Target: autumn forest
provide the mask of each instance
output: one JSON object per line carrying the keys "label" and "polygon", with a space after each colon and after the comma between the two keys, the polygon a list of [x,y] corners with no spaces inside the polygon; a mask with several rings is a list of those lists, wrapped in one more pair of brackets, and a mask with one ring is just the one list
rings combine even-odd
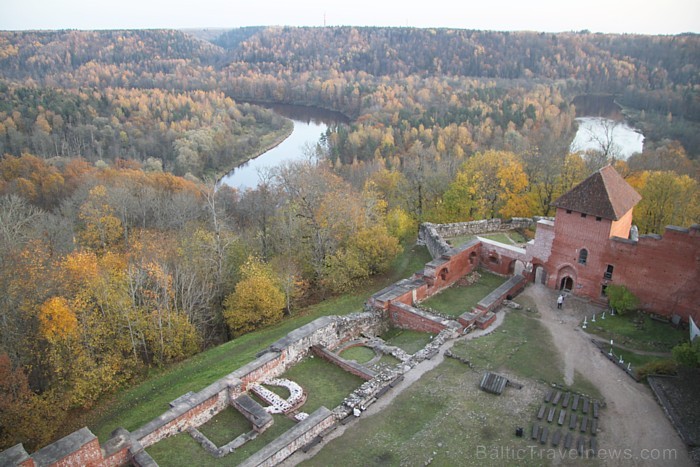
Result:
{"label": "autumn forest", "polygon": [[[31,450],[59,437],[69,415],[90,409],[101,398],[141,379],[150,368],[164,366],[283,319],[324,298],[350,291],[372,276],[386,272],[394,258],[413,241],[420,222],[453,222],[495,217],[553,216],[552,201],[597,169],[611,163],[643,197],[634,214],[641,233],[662,233],[666,225],[688,226],[700,220],[700,35],[654,36],[397,28],[279,28],[251,27],[218,32],[161,30],[0,32],[0,450],[21,442]],[[312,106],[343,113],[350,123],[332,125],[302,160],[262,174],[258,188],[240,191],[215,183],[224,174],[287,136],[292,123],[263,105],[273,102]],[[569,152],[582,110],[573,103],[582,95],[610,101],[645,136],[644,151],[624,160],[606,140],[599,150]]]}

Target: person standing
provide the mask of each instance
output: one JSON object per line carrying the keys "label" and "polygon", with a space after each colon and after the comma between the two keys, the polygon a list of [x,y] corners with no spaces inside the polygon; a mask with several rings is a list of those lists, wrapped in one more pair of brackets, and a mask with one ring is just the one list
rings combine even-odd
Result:
{"label": "person standing", "polygon": [[558,309],[562,309],[562,307],[564,299],[563,294],[560,294],[557,299],[557,307]]}

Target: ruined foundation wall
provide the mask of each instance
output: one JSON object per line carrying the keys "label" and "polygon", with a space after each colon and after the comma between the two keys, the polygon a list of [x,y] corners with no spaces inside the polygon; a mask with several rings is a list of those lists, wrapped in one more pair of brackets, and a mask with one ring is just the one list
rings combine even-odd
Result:
{"label": "ruined foundation wall", "polygon": [[446,224],[439,224],[425,223],[420,226],[418,240],[419,244],[425,244],[433,258],[438,258],[447,252],[452,247],[443,239],[469,235],[474,235],[520,229],[534,228],[536,222],[542,218],[536,217],[534,218],[514,218],[507,220],[502,220],[498,218],[466,222]]}
{"label": "ruined foundation wall", "polygon": [[[364,312],[345,316],[332,316],[320,318],[291,332],[261,353],[257,359],[238,369],[199,392],[179,398],[169,410],[131,433],[121,429],[114,432],[101,448],[97,438],[84,428],[42,449],[27,458],[21,445],[0,454],[0,464],[5,464],[4,459],[21,459],[8,464],[13,465],[23,462],[27,465],[85,465],[104,466],[125,465],[129,463],[146,448],[165,438],[181,433],[191,427],[198,427],[230,405],[232,400],[244,392],[248,383],[278,376],[307,355],[313,345],[321,345],[331,349],[350,339],[357,338],[361,333],[379,334],[386,326],[381,312]],[[304,436],[296,444],[303,443]],[[49,457],[54,460],[45,462]],[[83,440],[80,444],[76,439]]]}

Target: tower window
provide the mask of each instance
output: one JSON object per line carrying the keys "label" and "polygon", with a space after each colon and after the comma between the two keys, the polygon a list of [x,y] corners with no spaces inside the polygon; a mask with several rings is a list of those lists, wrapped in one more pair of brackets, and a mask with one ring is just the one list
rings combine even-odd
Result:
{"label": "tower window", "polygon": [[614,266],[612,265],[607,265],[606,271],[604,274],[604,279],[611,280],[613,275]]}
{"label": "tower window", "polygon": [[585,265],[587,262],[588,251],[585,249],[581,249],[579,253],[578,263],[583,264]]}
{"label": "tower window", "polygon": [[572,210],[568,209],[566,211],[567,214],[571,214],[572,212]]}
{"label": "tower window", "polygon": [[585,213],[581,213],[581,218],[586,218],[587,216],[587,214]]}
{"label": "tower window", "polygon": [[602,222],[602,217],[597,216],[596,219],[596,221],[600,222],[601,220]]}

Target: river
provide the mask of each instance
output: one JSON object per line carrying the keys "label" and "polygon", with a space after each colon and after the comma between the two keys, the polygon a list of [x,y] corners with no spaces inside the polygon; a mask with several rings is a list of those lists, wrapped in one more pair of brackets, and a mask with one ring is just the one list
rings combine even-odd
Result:
{"label": "river", "polygon": [[283,104],[268,105],[264,106],[293,121],[294,127],[292,134],[278,145],[255,158],[240,165],[221,178],[219,184],[226,185],[243,191],[247,189],[254,189],[259,182],[259,173],[287,162],[306,158],[306,147],[316,145],[329,126],[348,122],[347,118],[342,114],[318,108]]}
{"label": "river", "polygon": [[576,110],[578,129],[570,148],[570,152],[576,152],[590,150],[601,150],[601,142],[606,143],[611,137],[613,144],[612,152],[616,158],[627,159],[633,154],[642,152],[643,148],[644,136],[639,130],[632,127],[625,122],[620,107],[614,100],[614,96],[608,95],[584,95],[576,97],[573,101]]}

